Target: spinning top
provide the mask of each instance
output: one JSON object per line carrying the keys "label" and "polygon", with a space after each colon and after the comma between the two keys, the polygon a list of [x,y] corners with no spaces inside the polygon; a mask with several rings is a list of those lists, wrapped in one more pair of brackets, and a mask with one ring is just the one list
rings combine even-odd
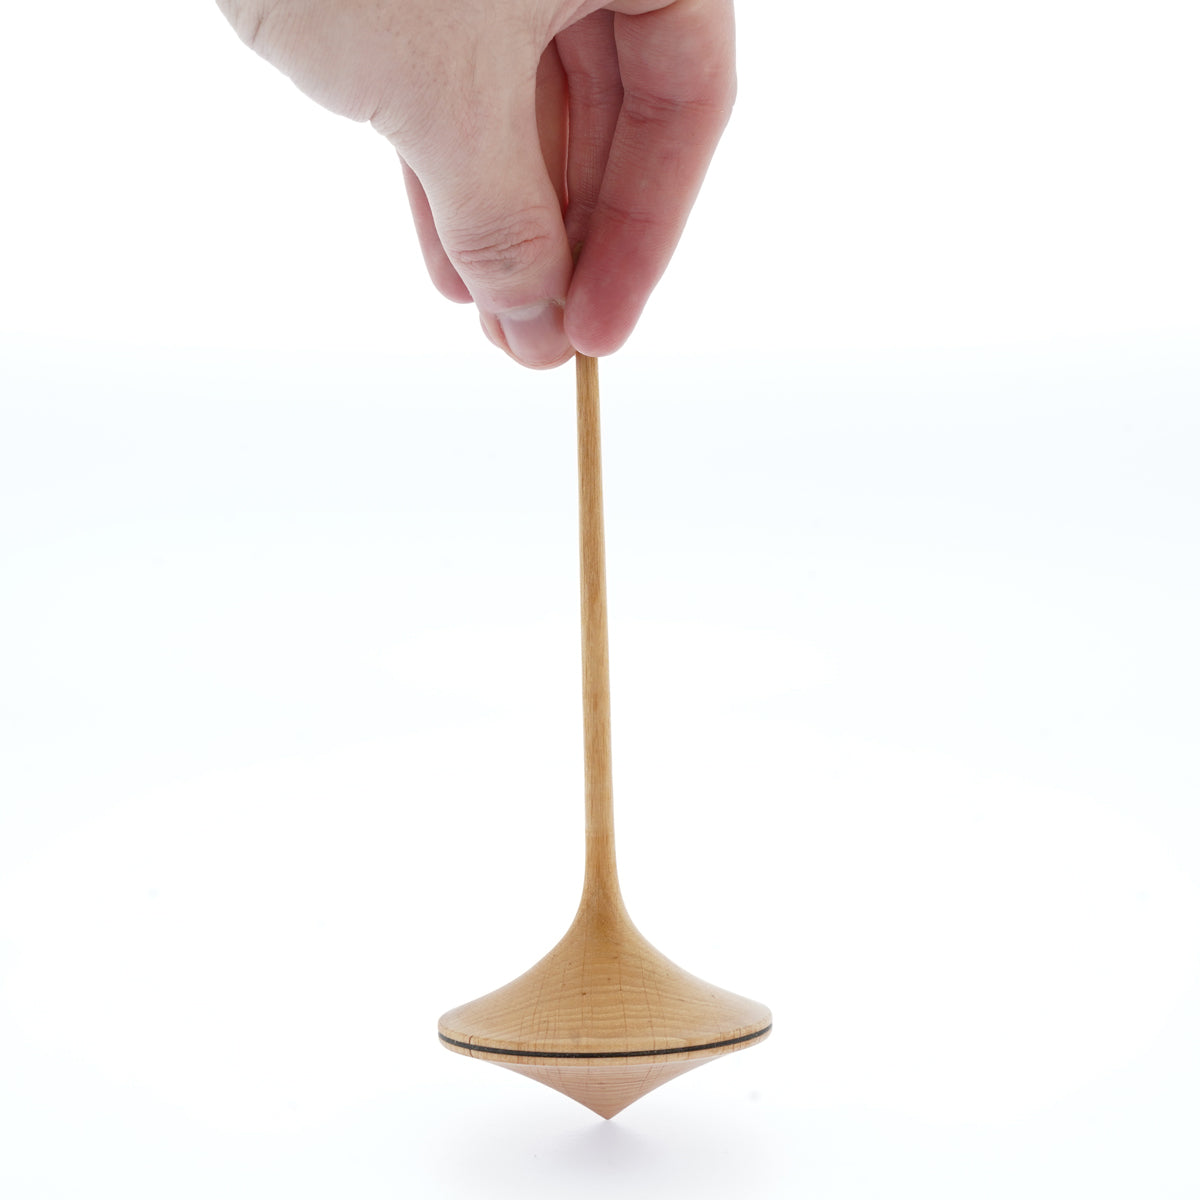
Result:
{"label": "spinning top", "polygon": [[577,355],[582,650],[585,748],[586,861],[582,901],[568,932],[544,958],[513,982],[444,1014],[439,1023],[439,1038],[449,1050],[503,1066],[543,1082],[608,1119],[662,1084],[710,1060],[763,1041],[771,1030],[771,1014],[764,1005],[708,984],[678,967],[646,941],[631,922],[618,887],[613,823],[607,626],[597,360]]}

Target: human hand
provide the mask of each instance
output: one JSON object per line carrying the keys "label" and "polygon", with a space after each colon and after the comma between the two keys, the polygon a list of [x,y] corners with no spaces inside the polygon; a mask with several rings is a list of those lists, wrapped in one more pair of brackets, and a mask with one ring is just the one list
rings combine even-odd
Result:
{"label": "human hand", "polygon": [[436,287],[453,301],[476,303],[487,337],[527,367],[557,367],[574,353],[609,355],[627,339],[671,257],[731,109],[735,92],[732,0],[364,0],[217,0],[242,39],[325,107],[355,120],[367,120],[394,145],[403,163],[408,195],[426,265]]}

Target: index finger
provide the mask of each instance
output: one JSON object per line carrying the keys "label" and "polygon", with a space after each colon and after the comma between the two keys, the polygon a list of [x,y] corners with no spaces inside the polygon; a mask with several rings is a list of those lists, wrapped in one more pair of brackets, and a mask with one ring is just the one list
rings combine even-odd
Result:
{"label": "index finger", "polygon": [[677,0],[666,6],[638,14],[615,13],[614,31],[624,95],[596,204],[567,298],[565,318],[567,335],[578,351],[592,356],[612,353],[627,339],[673,253],[731,111],[735,93],[733,0]]}

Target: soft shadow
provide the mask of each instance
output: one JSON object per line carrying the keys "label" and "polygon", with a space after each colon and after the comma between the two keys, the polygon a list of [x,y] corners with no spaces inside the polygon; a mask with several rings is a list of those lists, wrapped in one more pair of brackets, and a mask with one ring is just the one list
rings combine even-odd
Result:
{"label": "soft shadow", "polygon": [[577,1198],[622,1196],[622,1200],[681,1195],[693,1200],[740,1195],[763,1195],[761,1175],[769,1158],[769,1133],[755,1121],[754,1105],[734,1102],[720,1109],[668,1102],[652,1106],[648,1098],[606,1122],[579,1107],[552,1099],[549,1106],[519,1103],[485,1115],[476,1108],[440,1140],[438,1174],[456,1194],[495,1197],[569,1196]]}

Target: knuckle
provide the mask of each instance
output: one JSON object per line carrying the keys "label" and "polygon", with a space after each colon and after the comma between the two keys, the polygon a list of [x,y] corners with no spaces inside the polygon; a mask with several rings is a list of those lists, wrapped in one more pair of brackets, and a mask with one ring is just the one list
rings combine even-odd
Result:
{"label": "knuckle", "polygon": [[443,242],[450,258],[460,270],[476,276],[505,277],[519,273],[538,260],[555,245],[552,225],[543,209],[530,209],[470,227],[450,228],[443,231]]}
{"label": "knuckle", "polygon": [[653,129],[672,129],[696,123],[719,123],[723,126],[731,113],[736,95],[736,83],[731,79],[728,84],[716,93],[690,97],[667,97],[646,92],[639,92],[630,96],[623,115],[630,124]]}

